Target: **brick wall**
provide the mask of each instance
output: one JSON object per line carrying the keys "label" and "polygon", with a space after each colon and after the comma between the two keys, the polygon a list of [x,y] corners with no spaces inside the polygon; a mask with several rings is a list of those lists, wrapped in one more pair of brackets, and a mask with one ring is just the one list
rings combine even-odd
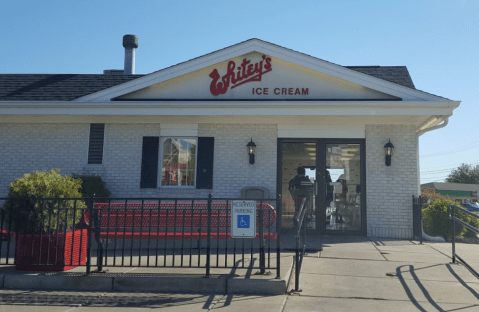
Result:
{"label": "brick wall", "polygon": [[[107,124],[105,130],[104,165],[87,165],[87,157],[89,134],[89,124],[0,124],[0,196],[7,196],[8,184],[25,173],[40,170],[60,169],[61,174],[94,174],[101,175],[114,197],[161,197],[206,198],[210,192],[217,198],[226,197],[239,197],[241,189],[248,186],[259,186],[269,189],[272,197],[276,197],[277,125],[233,124],[198,124],[198,136],[215,136],[213,190],[179,189],[170,188],[140,189],[142,141],[143,136],[159,136],[160,124]],[[406,238],[412,237],[412,212],[411,195],[417,195],[417,151],[418,143],[414,128],[406,126],[367,125],[366,128],[367,236]],[[384,146],[390,138],[396,149],[392,158],[392,166],[386,167],[384,163]],[[246,146],[252,137],[257,146],[255,164],[250,166]]]}
{"label": "brick wall", "polygon": [[22,177],[25,173],[29,173],[35,170],[42,170],[61,169],[60,173],[70,175],[74,173],[82,173],[84,167],[87,161],[87,155],[89,135],[89,124],[10,124],[0,123],[0,197],[5,197],[8,193],[8,186],[14,179]]}
{"label": "brick wall", "polygon": [[[277,125],[237,124],[205,124],[199,126],[199,136],[215,136],[214,174],[213,181],[213,195],[216,197],[240,197],[240,190],[245,187],[254,186],[269,188],[272,199],[276,196],[277,146]],[[257,146],[255,156],[255,165],[249,164],[249,158],[246,145],[250,142],[251,137]]]}
{"label": "brick wall", "polygon": [[[412,238],[412,195],[417,195],[418,172],[417,152],[418,142],[414,127],[399,125],[367,125],[366,130],[366,154],[367,214],[367,235],[374,237]],[[384,146],[390,138],[395,147],[391,166],[385,166],[385,159]]]}
{"label": "brick wall", "polygon": [[[276,191],[276,146],[277,130],[276,126],[226,124],[199,124],[198,129],[198,136],[215,136],[213,190],[200,190],[188,188],[174,188],[140,189],[142,141],[143,136],[159,136],[160,124],[106,124],[104,166],[87,166],[88,171],[102,176],[114,197],[123,197],[206,198],[211,192],[216,198],[227,197],[240,197],[241,188],[249,186],[260,186],[268,188],[273,197]],[[246,145],[252,137],[257,146],[255,165],[250,165]]]}
{"label": "brick wall", "polygon": [[103,166],[87,166],[91,173],[95,173],[95,167],[99,168],[98,174],[101,175],[111,193],[112,197],[156,197],[159,195],[151,189],[140,189],[143,136],[158,136],[160,132],[160,124],[105,124],[105,136]]}
{"label": "brick wall", "polygon": [[[276,190],[276,150],[277,126],[225,124],[199,124],[198,136],[215,136],[214,175],[213,190],[180,189],[170,188],[140,189],[142,149],[143,136],[158,136],[160,132],[160,124],[106,124],[103,161],[103,165],[87,165],[87,159],[89,132],[89,124],[0,124],[0,157],[2,161],[0,187],[0,197],[8,194],[7,186],[11,181],[35,170],[61,169],[60,174],[90,174],[102,176],[113,197],[200,197],[205,198],[211,193],[216,197],[240,197],[241,188],[249,186],[260,186],[268,188],[274,197]],[[252,137],[257,145],[256,160],[255,165],[250,165],[246,145]]]}

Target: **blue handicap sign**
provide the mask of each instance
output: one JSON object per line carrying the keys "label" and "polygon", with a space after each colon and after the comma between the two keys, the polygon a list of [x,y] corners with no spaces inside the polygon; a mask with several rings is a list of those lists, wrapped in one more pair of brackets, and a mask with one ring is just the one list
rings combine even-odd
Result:
{"label": "blue handicap sign", "polygon": [[250,215],[238,215],[237,218],[237,227],[240,228],[250,228]]}

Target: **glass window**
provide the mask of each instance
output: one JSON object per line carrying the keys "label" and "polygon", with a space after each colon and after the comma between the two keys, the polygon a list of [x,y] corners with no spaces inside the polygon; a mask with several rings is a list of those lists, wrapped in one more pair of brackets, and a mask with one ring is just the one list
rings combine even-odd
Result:
{"label": "glass window", "polygon": [[197,138],[162,138],[162,163],[161,186],[195,186],[196,158],[196,154]]}

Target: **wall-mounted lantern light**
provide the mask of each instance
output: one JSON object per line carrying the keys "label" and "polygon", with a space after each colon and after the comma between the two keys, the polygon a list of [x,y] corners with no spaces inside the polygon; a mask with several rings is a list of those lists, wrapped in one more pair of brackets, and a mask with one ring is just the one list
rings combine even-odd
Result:
{"label": "wall-mounted lantern light", "polygon": [[390,138],[389,141],[389,142],[385,144],[384,148],[386,157],[385,162],[386,166],[391,166],[391,157],[393,153],[394,147],[394,145],[390,142]]}
{"label": "wall-mounted lantern light", "polygon": [[252,140],[252,137],[251,140],[247,145],[249,157],[249,162],[250,164],[254,164],[255,158],[255,154],[254,156],[256,145]]}

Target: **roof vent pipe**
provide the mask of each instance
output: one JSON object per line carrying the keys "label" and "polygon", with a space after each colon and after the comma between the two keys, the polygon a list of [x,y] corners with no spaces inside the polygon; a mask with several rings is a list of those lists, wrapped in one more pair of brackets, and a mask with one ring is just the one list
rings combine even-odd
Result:
{"label": "roof vent pipe", "polygon": [[124,74],[128,75],[135,74],[135,49],[138,48],[138,39],[136,35],[135,35],[128,34],[123,36],[123,46],[125,49],[124,70]]}

